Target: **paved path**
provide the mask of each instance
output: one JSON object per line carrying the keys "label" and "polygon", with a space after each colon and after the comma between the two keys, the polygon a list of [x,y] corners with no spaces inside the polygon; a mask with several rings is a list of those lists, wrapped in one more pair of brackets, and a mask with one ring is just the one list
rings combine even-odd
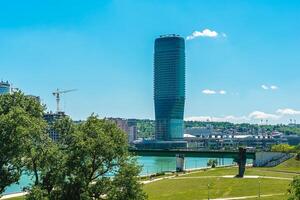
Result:
{"label": "paved path", "polygon": [[[249,199],[258,198],[257,194],[256,196],[250,196],[234,197],[223,198],[211,199],[212,200],[238,200]],[[280,196],[285,194],[283,193],[279,193],[275,194],[262,195],[259,197],[265,197]]]}
{"label": "paved path", "polygon": [[[215,178],[235,178],[235,176],[233,175],[227,175],[223,176],[204,176],[188,177],[180,176],[182,177],[175,177],[171,179],[198,179]],[[243,180],[244,179],[257,179],[259,178],[264,179],[268,179],[285,180],[293,180],[293,178],[278,177],[262,176],[244,176]]]}
{"label": "paved path", "polygon": [[25,196],[27,193],[25,192],[19,192],[21,193],[17,193],[5,195],[4,196],[0,198],[1,200],[6,199],[17,197]]}
{"label": "paved path", "polygon": [[159,181],[164,179],[168,179],[175,178],[175,176],[165,176],[167,177],[158,178],[150,180],[145,181],[141,181],[142,184],[147,184]]}

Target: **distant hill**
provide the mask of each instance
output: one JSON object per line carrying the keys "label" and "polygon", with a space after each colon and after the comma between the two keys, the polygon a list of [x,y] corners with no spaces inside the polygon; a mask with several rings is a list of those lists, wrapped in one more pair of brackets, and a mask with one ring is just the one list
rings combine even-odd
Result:
{"label": "distant hill", "polygon": [[[262,125],[245,123],[239,124],[235,124],[228,122],[207,122],[189,121],[185,121],[185,128],[202,127],[206,127],[211,126],[215,129],[221,131],[230,133],[230,132],[234,133],[235,132],[252,134],[263,133],[281,132],[287,135],[296,135],[294,134],[300,135],[300,124],[294,124],[286,125],[282,124],[274,125]],[[144,119],[137,119],[137,123],[138,135],[139,138],[154,138],[155,126],[155,122],[154,120]]]}

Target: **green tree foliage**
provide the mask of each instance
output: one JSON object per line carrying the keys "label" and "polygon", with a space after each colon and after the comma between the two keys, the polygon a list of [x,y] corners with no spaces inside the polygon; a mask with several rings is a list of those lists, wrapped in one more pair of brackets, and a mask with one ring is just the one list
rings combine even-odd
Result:
{"label": "green tree foliage", "polygon": [[[105,120],[101,120],[92,114],[84,123],[77,125],[73,124],[71,120],[67,118],[60,120],[55,124],[55,128],[60,134],[60,138],[56,146],[48,148],[57,153],[53,156],[54,160],[50,162],[54,164],[59,157],[59,163],[47,167],[41,166],[39,169],[41,176],[38,183],[29,192],[28,199],[35,199],[36,196],[42,195],[42,198],[72,200],[97,199],[111,199],[115,200],[122,199],[138,199],[142,200],[146,198],[137,179],[140,171],[135,162],[128,153],[128,149],[126,136],[124,132],[118,128],[115,124]],[[45,177],[49,178],[51,184],[45,185]],[[49,186],[49,190],[46,190],[47,186]],[[114,178],[110,177],[114,174]],[[63,156],[58,156],[60,154]]]}
{"label": "green tree foliage", "polygon": [[271,151],[276,152],[283,152],[287,153],[294,152],[295,148],[294,147],[287,144],[277,144],[279,145],[274,145],[271,147]]}
{"label": "green tree foliage", "polygon": [[296,160],[300,161],[300,152],[298,152],[295,157]]}
{"label": "green tree foliage", "polygon": [[135,200],[146,199],[146,196],[139,184],[138,182],[138,178],[136,175],[140,172],[140,168],[136,166],[135,160],[129,160],[129,161],[124,164],[126,165],[122,165],[119,172],[113,181],[113,192],[110,193],[109,199],[116,200],[126,199]]}
{"label": "green tree foliage", "polygon": [[140,138],[154,138],[155,130],[155,121],[153,120],[137,120],[137,124],[138,136]]}
{"label": "green tree foliage", "polygon": [[218,164],[218,163],[217,159],[209,159],[208,164],[207,162],[207,166],[212,167],[210,168],[215,168]]}
{"label": "green tree foliage", "polygon": [[295,150],[297,153],[295,157],[296,160],[300,161],[300,144],[296,146],[295,149]]}
{"label": "green tree foliage", "polygon": [[44,108],[35,98],[25,96],[22,92],[15,92],[11,94],[0,95],[0,139],[1,143],[0,150],[0,194],[4,192],[5,188],[11,184],[17,182],[22,172],[23,158],[28,152],[32,143],[31,139],[34,138],[41,133],[41,129],[45,128],[45,124],[42,118],[43,114]]}
{"label": "green tree foliage", "polygon": [[33,182],[31,186],[25,189],[28,193],[25,199],[32,200],[70,200],[103,199],[121,200],[125,199],[140,200],[147,199],[138,180],[140,169],[137,165],[135,160],[129,155],[126,134],[114,124],[107,121],[98,119],[96,116],[92,115],[83,123],[75,125],[70,118],[64,118],[58,121],[52,127],[60,134],[60,138],[58,142],[53,142],[49,137],[47,131],[49,127],[43,118],[44,107],[34,98],[25,96],[22,92],[16,92],[6,95],[0,95],[0,139],[1,143],[0,150],[0,194],[4,192],[5,188],[11,184],[17,182],[24,171],[32,177]]}
{"label": "green tree foliage", "polygon": [[289,196],[288,200],[300,200],[300,176],[297,176],[293,178],[295,179],[290,183],[290,188],[288,190]]}

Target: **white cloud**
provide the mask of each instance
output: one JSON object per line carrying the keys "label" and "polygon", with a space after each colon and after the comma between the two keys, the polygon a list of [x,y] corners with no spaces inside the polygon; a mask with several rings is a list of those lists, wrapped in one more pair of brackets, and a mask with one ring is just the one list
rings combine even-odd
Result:
{"label": "white cloud", "polygon": [[271,88],[269,89],[276,90],[278,89],[278,86],[273,85],[269,87]]}
{"label": "white cloud", "polygon": [[183,120],[188,121],[211,121],[211,117],[209,116],[193,116],[191,117],[187,117]]}
{"label": "white cloud", "polygon": [[219,117],[215,117],[211,118],[214,120],[212,121],[216,121],[223,122],[221,121],[232,122],[243,122],[249,120],[246,116],[239,116],[227,115],[229,116]]}
{"label": "white cloud", "polygon": [[269,86],[264,84],[260,86],[262,87],[261,88],[265,90],[270,90],[268,89],[272,90],[276,90],[280,88],[279,87],[275,85],[273,85]]}
{"label": "white cloud", "polygon": [[216,91],[217,90],[205,89],[201,91],[203,92],[201,93],[208,95],[209,95],[219,94],[224,95],[228,93],[224,90]]}
{"label": "white cloud", "polygon": [[228,122],[239,123],[244,122],[249,120],[246,116],[236,117],[238,116],[229,115],[228,116],[220,117],[201,116],[194,116],[185,118],[185,121],[201,121],[206,122],[204,121],[221,122]]}
{"label": "white cloud", "polygon": [[261,111],[255,111],[251,113],[250,113],[248,117],[251,119],[279,119],[280,117],[280,116],[273,114],[266,113]]}
{"label": "white cloud", "polygon": [[265,85],[261,85],[262,89],[267,90],[269,89],[269,87]]}
{"label": "white cloud", "polygon": [[227,34],[223,33],[220,34],[224,37],[227,37]]}
{"label": "white cloud", "polygon": [[255,112],[251,112],[248,116],[237,116],[231,115],[220,117],[202,116],[194,116],[185,118],[185,121],[204,121],[223,122],[242,123],[248,122],[246,123],[248,123],[254,120],[277,120],[281,118],[281,116],[273,114],[266,113],[261,111],[253,111]]}
{"label": "white cloud", "polygon": [[[218,36],[220,34],[218,33],[215,31],[209,29],[205,29],[202,31],[195,31],[191,34],[193,35],[186,36],[188,37],[185,39],[189,40],[196,39],[194,38],[201,37],[207,37],[214,38]],[[226,34],[224,33],[221,34],[223,37],[226,37]]]}
{"label": "white cloud", "polygon": [[205,89],[201,92],[204,94],[210,95],[218,93],[214,90],[206,89]]}
{"label": "white cloud", "polygon": [[287,118],[288,115],[300,115],[300,111],[289,108],[284,108],[286,109],[278,109],[275,114],[263,112],[264,111],[254,111],[249,114],[250,115],[244,116],[239,116],[229,115],[221,117],[209,116],[194,116],[185,118],[185,121],[202,121],[221,122],[242,123],[257,123],[256,119],[257,120],[262,120],[274,123],[284,122]]}
{"label": "white cloud", "polygon": [[221,90],[220,89],[219,94],[225,95],[227,92],[225,90]]}
{"label": "white cloud", "polygon": [[282,115],[300,115],[300,111],[294,110],[295,109],[286,108],[284,109],[279,109],[275,112]]}

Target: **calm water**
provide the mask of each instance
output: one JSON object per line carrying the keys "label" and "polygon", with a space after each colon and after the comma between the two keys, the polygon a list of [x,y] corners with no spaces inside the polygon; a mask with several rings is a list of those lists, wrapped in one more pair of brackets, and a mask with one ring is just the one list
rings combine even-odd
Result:
{"label": "calm water", "polygon": [[[176,167],[176,158],[174,157],[138,157],[138,163],[142,166],[142,170],[141,175],[148,175],[159,172],[166,171],[175,171]],[[186,157],[185,160],[185,168],[188,169],[198,168],[207,166],[207,163],[210,158],[196,158]],[[14,184],[7,188],[5,194],[20,192],[22,191],[22,188],[29,185],[31,181],[29,176],[25,175],[23,175],[20,180],[19,184]],[[222,165],[224,161],[224,165],[229,165],[233,163],[233,159],[223,159]]]}

